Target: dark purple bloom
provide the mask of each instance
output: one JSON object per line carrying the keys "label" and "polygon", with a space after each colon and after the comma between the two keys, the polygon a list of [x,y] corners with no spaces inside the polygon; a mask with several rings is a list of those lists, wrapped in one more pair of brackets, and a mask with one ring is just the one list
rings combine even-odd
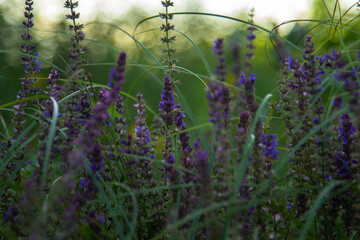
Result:
{"label": "dark purple bloom", "polygon": [[98,222],[103,225],[105,224],[106,220],[104,216],[103,215],[99,215],[98,218]]}
{"label": "dark purple bloom", "polygon": [[336,97],[333,101],[333,106],[336,108],[340,108],[342,107],[344,103],[343,104],[343,99],[340,95],[339,97]]}
{"label": "dark purple bloom", "polygon": [[330,59],[329,55],[327,54],[326,53],[324,57],[316,57],[316,58],[319,62],[320,65],[322,65]]}
{"label": "dark purple bloom", "polygon": [[278,142],[276,138],[277,135],[275,134],[269,134],[267,135],[263,134],[262,137],[262,142],[260,143],[260,147],[262,147],[263,151],[263,156],[274,160],[278,159],[279,157],[278,155],[280,151],[274,148],[278,145]]}
{"label": "dark purple bloom", "polygon": [[287,204],[286,208],[288,211],[290,213],[292,206],[291,204]]}
{"label": "dark purple bloom", "polygon": [[239,83],[250,86],[253,86],[255,83],[256,78],[253,73],[249,76],[251,77],[246,78],[242,75],[240,76]]}
{"label": "dark purple bloom", "polygon": [[15,216],[19,214],[19,211],[13,206],[9,206],[7,210],[4,214],[4,222],[7,222],[12,220]]}

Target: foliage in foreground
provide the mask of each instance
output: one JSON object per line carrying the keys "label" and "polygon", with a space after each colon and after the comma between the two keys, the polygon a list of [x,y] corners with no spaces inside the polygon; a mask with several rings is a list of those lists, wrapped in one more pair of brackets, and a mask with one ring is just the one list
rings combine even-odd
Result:
{"label": "foliage in foreground", "polygon": [[[174,4],[168,0],[162,2],[166,12],[158,15],[164,22],[160,28],[165,33],[161,39],[165,60],[163,65],[154,59],[165,72],[161,82],[163,88],[158,110],[149,109],[142,94],[138,93],[135,97],[121,91],[125,79],[126,53],[120,52],[115,68],[111,69],[108,86],[99,86],[86,69],[83,24],[78,23],[77,2],[66,0],[64,5],[68,10],[69,30],[72,34],[67,73],[56,66],[50,71],[45,88],[41,90],[38,75],[42,62],[32,43],[33,1],[26,0],[23,40],[21,58],[25,65],[25,74],[16,101],[6,106],[12,106],[13,116],[2,136],[0,152],[1,190],[1,239],[359,239],[360,214],[359,159],[360,118],[358,77],[360,54],[354,54],[358,41],[342,51],[334,48],[330,53],[318,54],[310,35],[306,36],[302,49],[272,32],[278,52],[287,52],[283,41],[301,53],[302,58],[296,59],[290,51],[287,57],[280,58],[282,66],[278,89],[279,99],[274,100],[271,93],[263,99],[257,99],[255,93],[256,75],[251,71],[256,29],[264,29],[254,24],[253,13],[249,13],[247,43],[242,46],[235,44],[232,50],[233,60],[232,72],[227,72],[223,37],[215,40],[213,50],[218,62],[213,74],[205,58],[193,42],[194,47],[209,71],[209,76],[204,78],[208,103],[209,123],[198,124],[189,105],[178,87],[177,72],[186,70],[177,66],[173,17],[169,10]],[[137,113],[133,123],[125,121],[124,97],[134,100]],[[283,124],[278,133],[270,132],[274,120],[280,120]],[[238,79],[233,85],[228,82],[229,75]],[[277,137],[286,136],[280,147]],[[185,124],[185,112],[189,119],[190,127]],[[65,84],[59,84],[60,77],[67,79]],[[190,69],[192,74],[201,79],[194,69]]]}

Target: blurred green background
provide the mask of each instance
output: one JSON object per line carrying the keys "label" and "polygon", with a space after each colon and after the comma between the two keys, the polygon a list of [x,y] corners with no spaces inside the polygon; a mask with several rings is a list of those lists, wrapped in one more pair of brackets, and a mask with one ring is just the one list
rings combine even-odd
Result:
{"label": "blurred green background", "polygon": [[[152,19],[143,23],[134,31],[139,22],[163,10],[159,0],[159,11],[153,12],[137,7],[131,8],[125,13],[104,22],[104,13],[94,14],[90,20],[85,20],[80,17],[79,22],[85,24],[86,40],[81,43],[89,49],[85,56],[89,63],[86,68],[93,76],[91,80],[95,83],[107,84],[109,69],[115,62],[120,51],[126,51],[128,55],[128,66],[126,70],[126,81],[122,90],[134,96],[141,91],[149,106],[157,112],[160,99],[161,87],[158,81],[164,77],[164,71],[158,68],[155,62],[144,49],[134,42],[134,40],[122,31],[126,31],[144,45],[161,62],[165,57],[160,53],[163,46],[160,41],[160,28],[162,21],[158,18]],[[334,47],[349,52],[353,57],[358,48],[360,27],[359,16],[359,8],[354,0],[352,9],[339,7],[336,0],[314,0],[311,5],[311,10],[307,14],[306,19],[294,19],[279,26],[273,31],[302,49],[304,37],[308,34],[313,34],[316,45],[316,55],[323,55]],[[175,15],[173,22],[175,29],[192,39],[203,53],[212,69],[215,69],[216,60],[212,52],[213,41],[219,37],[225,38],[226,53],[228,76],[228,82],[233,84],[236,80],[232,72],[233,61],[232,52],[232,47],[236,42],[240,45],[242,55],[246,51],[245,46],[248,25],[218,17],[191,15]],[[20,36],[25,30],[22,25],[24,8],[23,1],[14,1],[1,2],[0,9],[0,49],[4,51],[0,55],[0,105],[16,100],[16,94],[19,89],[21,80],[24,75],[24,67],[19,55],[6,52],[8,50],[20,52],[20,47],[23,43]],[[256,93],[259,99],[268,93],[276,91],[276,82],[280,75],[281,66],[280,61],[281,57],[287,57],[290,50],[295,58],[301,58],[301,54],[287,43],[270,37],[269,33],[259,30],[255,41],[256,47],[253,71],[257,76]],[[66,69],[68,60],[67,54],[70,47],[69,37],[71,33],[67,30],[68,21],[63,20],[55,22],[37,16],[35,0],[35,26],[33,30],[34,39],[32,44],[36,45],[41,57],[54,64],[61,69]],[[180,88],[200,124],[207,121],[207,103],[204,90],[206,86],[196,77],[190,74],[178,73],[175,78],[181,81]],[[198,75],[204,80],[208,74],[202,60],[190,42],[180,34],[174,33],[178,39],[173,46],[178,50],[175,55],[179,61],[176,66],[185,68]],[[270,20],[258,21],[255,8],[255,24],[271,31],[278,24]],[[39,78],[46,79],[51,69],[49,64],[43,63]],[[249,21],[248,12],[240,12],[230,17]],[[132,118],[134,114],[133,101],[127,101],[128,117]],[[202,12],[202,7],[198,5],[188,6],[188,11]],[[2,110],[0,114],[8,121],[10,114]],[[68,13],[66,9],[60,8],[64,15]],[[66,80],[68,76],[62,74],[61,78]],[[177,12],[175,0],[175,7],[171,11]],[[87,1],[79,1],[80,5]],[[273,46],[279,47],[278,52]],[[41,84],[45,83],[44,79]]]}

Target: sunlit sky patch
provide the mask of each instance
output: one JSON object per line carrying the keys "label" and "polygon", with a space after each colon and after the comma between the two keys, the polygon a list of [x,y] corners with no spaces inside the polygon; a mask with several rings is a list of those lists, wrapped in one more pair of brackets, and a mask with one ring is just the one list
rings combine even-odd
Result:
{"label": "sunlit sky patch", "polygon": [[[310,10],[312,0],[173,0],[175,4],[174,11],[192,11],[200,6],[201,11],[231,16],[235,16],[240,11],[249,12],[250,8],[255,8],[255,21],[273,20],[278,23],[289,20],[306,18]],[[105,15],[102,15],[104,21],[110,21],[114,16],[118,16],[124,13],[132,7],[139,7],[149,12],[149,15],[155,15],[162,11],[161,0],[78,0],[80,5],[78,10],[81,14],[82,23],[88,21],[100,10]],[[35,0],[35,8],[40,11],[40,15],[48,21],[56,22],[64,16],[65,9],[62,8],[65,0]],[[348,7],[359,0],[340,0],[342,6]],[[12,1],[19,4],[24,1],[12,0],[0,0],[0,2]]]}
{"label": "sunlit sky patch", "polygon": [[[234,16],[237,12],[242,11],[248,12],[251,8],[255,7],[256,19],[263,20],[261,19],[270,18],[280,23],[280,22],[301,17],[309,10],[311,0],[245,0],[175,0],[176,11],[192,10],[192,5],[201,6],[202,11],[231,16]],[[147,10],[154,15],[163,10],[159,0],[90,0],[82,1],[80,0],[80,11],[82,15],[82,18],[90,18],[98,10],[108,14],[105,16],[109,18],[123,13],[132,7],[137,6]],[[59,10],[59,6],[62,6],[64,1],[60,0],[40,0],[38,4],[42,8],[42,12],[46,13],[48,19],[51,18],[58,17]]]}

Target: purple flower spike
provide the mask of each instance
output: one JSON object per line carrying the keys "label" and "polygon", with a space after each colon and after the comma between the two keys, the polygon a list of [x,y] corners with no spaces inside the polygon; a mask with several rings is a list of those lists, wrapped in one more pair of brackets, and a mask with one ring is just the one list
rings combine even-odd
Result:
{"label": "purple flower spike", "polygon": [[[47,84],[47,90],[43,91],[50,97],[52,97],[56,100],[58,100],[58,96],[61,89],[62,91],[62,87],[56,84],[59,79],[60,75],[55,69],[52,69],[48,77]],[[51,118],[52,116],[53,109],[52,105],[52,101],[49,99],[47,100],[46,100],[44,105],[43,107],[45,110],[45,116]]]}
{"label": "purple flower spike", "polygon": [[[29,56],[24,56],[20,58],[25,63],[25,68],[24,70],[26,74],[21,83],[21,90],[18,92],[17,97],[18,100],[27,98],[32,95],[38,94],[41,90],[41,88],[36,88],[35,85],[38,81],[36,74],[40,71],[41,62],[34,58],[38,56],[38,53],[32,53],[37,48],[31,44],[30,40],[32,40],[31,29],[34,25],[33,19],[34,15],[32,12],[33,8],[33,0],[25,0],[25,10],[24,15],[27,20],[22,23],[26,30],[25,33],[20,36],[26,42],[21,45],[22,52],[28,55],[33,55],[33,57]],[[23,126],[26,121],[24,109],[26,106],[26,102],[20,103],[14,106],[14,116],[13,121],[15,125],[14,128],[14,132],[17,134],[23,131]]]}
{"label": "purple flower spike", "polygon": [[125,52],[121,52],[118,58],[116,67],[111,69],[110,71],[108,87],[114,87],[114,83],[112,82],[116,82],[121,83],[117,85],[119,89],[117,90],[120,91],[121,89],[121,87],[124,81],[124,75],[126,63],[126,54]]}
{"label": "purple flower spike", "polygon": [[350,114],[346,113],[342,115],[341,125],[339,128],[338,137],[341,143],[341,151],[338,152],[334,165],[334,169],[338,178],[342,180],[345,179],[351,180],[353,175],[352,171],[352,167],[357,161],[352,158],[353,151],[355,138],[354,139],[355,128],[352,124]]}
{"label": "purple flower spike", "polygon": [[[85,124],[85,127],[88,131],[77,138],[75,142],[79,147],[68,154],[67,161],[70,167],[68,170],[70,175],[74,174],[70,171],[74,171],[78,166],[83,167],[84,164],[82,160],[86,157],[89,161],[91,170],[95,176],[102,172],[103,162],[103,158],[100,144],[97,143],[97,139],[102,133],[102,127],[108,118],[108,108],[117,100],[118,92],[121,87],[123,76],[115,79],[113,83],[113,88],[109,91],[101,88],[101,96],[98,102],[94,108],[93,113]],[[63,216],[64,223],[68,220],[67,217],[71,216],[71,220],[75,221],[80,217],[80,213],[83,203],[94,200],[98,191],[90,174],[88,174],[80,180],[80,187],[76,193],[75,192],[70,200],[69,198],[70,203]],[[73,181],[70,177],[68,183],[67,183],[70,188],[74,186]],[[67,228],[66,223],[60,226],[60,229]],[[123,52],[123,60],[122,64],[124,64],[126,55]],[[94,219],[94,216],[88,214],[88,217]],[[90,224],[90,227],[97,230],[96,227]]]}
{"label": "purple flower spike", "polygon": [[245,91],[243,95],[243,97],[246,103],[247,103],[246,107],[248,111],[254,114],[257,110],[257,105],[255,102],[255,96],[254,98],[255,90],[255,84],[256,78],[254,74],[252,72],[249,77],[246,78],[245,76],[241,75],[239,81],[240,84],[243,85]]}
{"label": "purple flower spike", "polygon": [[170,154],[167,158],[165,164],[164,163],[163,167],[165,170],[165,177],[168,178],[172,170],[172,166],[175,162],[175,159],[173,154]]}
{"label": "purple flower spike", "polygon": [[279,157],[278,155],[280,151],[274,148],[278,145],[278,142],[276,138],[277,135],[275,134],[271,134],[267,135],[263,134],[262,137],[262,141],[259,146],[263,148],[263,156],[274,160],[278,159]]}
{"label": "purple flower spike", "polygon": [[225,81],[225,73],[226,75],[225,66],[225,59],[223,55],[224,55],[224,39],[220,38],[216,40],[215,40],[214,44],[213,49],[214,54],[217,56],[217,62],[218,62],[215,70],[215,74],[218,76],[218,80],[223,81]]}
{"label": "purple flower spike", "polygon": [[345,145],[346,145],[352,142],[351,135],[355,132],[355,128],[350,120],[351,120],[350,115],[347,113],[346,113],[342,115],[342,119],[341,121],[342,127],[339,127],[339,133],[338,135],[339,139],[342,139],[342,144]]}
{"label": "purple flower spike", "polygon": [[[137,148],[137,154],[141,156],[147,156],[150,154],[148,154],[151,150],[152,149],[146,146],[150,141],[149,132],[149,130],[146,124],[145,108],[144,103],[145,105],[145,101],[143,99],[143,95],[139,93],[137,95],[137,99],[139,103],[134,104],[134,105],[137,109],[138,116],[135,117],[135,135],[136,139],[135,144]],[[148,164],[148,161],[146,161],[146,164]]]}
{"label": "purple flower spike", "polygon": [[173,123],[173,111],[175,107],[174,98],[172,90],[172,84],[170,79],[169,76],[165,76],[164,81],[164,87],[162,91],[161,100],[159,104],[159,109],[162,113],[160,115],[167,127],[171,126]]}

